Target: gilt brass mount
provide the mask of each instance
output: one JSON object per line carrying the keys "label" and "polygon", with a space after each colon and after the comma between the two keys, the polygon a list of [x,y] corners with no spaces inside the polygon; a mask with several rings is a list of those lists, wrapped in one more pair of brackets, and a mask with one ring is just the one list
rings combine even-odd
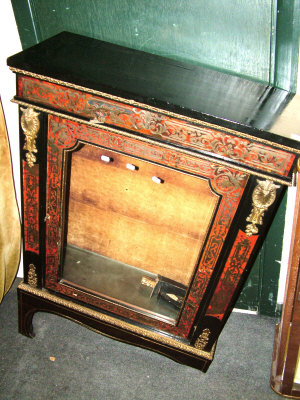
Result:
{"label": "gilt brass mount", "polygon": [[33,108],[30,107],[26,108],[21,108],[22,113],[21,120],[21,126],[23,130],[25,138],[24,150],[27,150],[26,156],[26,160],[29,167],[33,167],[33,166],[36,161],[36,157],[33,153],[37,153],[36,142],[37,135],[40,127],[40,123],[38,117],[40,113],[36,112]]}
{"label": "gilt brass mount", "polygon": [[211,332],[210,331],[208,328],[205,328],[200,335],[196,341],[194,346],[199,350],[203,350],[207,344],[208,343]]}
{"label": "gilt brass mount", "polygon": [[37,287],[37,279],[36,268],[34,264],[30,264],[29,266],[28,275],[28,284],[32,287]]}
{"label": "gilt brass mount", "polygon": [[258,233],[258,229],[257,225],[263,225],[263,217],[268,208],[272,205],[275,200],[276,196],[276,189],[280,187],[279,185],[275,185],[273,181],[267,180],[263,181],[261,180],[257,180],[258,183],[253,192],[252,197],[252,209],[250,214],[247,218],[246,221],[251,223],[246,226],[246,231],[247,236],[254,235]]}

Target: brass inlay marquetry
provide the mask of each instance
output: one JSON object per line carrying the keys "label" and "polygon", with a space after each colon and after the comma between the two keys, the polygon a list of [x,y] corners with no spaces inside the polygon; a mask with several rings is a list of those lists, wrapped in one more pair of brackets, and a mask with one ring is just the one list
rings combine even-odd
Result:
{"label": "brass inlay marquetry", "polygon": [[38,281],[37,279],[36,268],[34,264],[30,264],[29,266],[28,273],[28,284],[32,287],[36,288],[37,286]]}
{"label": "brass inlay marquetry", "polygon": [[[49,109],[37,106],[34,106],[34,109],[52,115],[63,118],[67,118],[68,120],[91,126],[110,132],[118,134],[126,137],[135,138],[136,140],[136,135],[110,127],[101,125],[101,129],[99,124],[89,121],[85,121],[79,118],[74,117],[61,113],[50,110]],[[216,160],[212,155],[211,157],[206,155],[201,154],[201,159],[210,161],[219,165],[223,165],[229,167],[233,167],[232,163],[220,159]],[[234,166],[235,171],[240,171],[263,178],[268,179],[269,177],[268,175],[255,171],[255,172],[246,168],[235,165]],[[272,178],[272,180],[286,186],[290,186],[293,184],[291,182],[277,178]],[[17,100],[12,99],[11,101],[21,106],[27,107],[31,105],[23,101]],[[139,137],[139,141],[152,144],[157,142],[149,138]],[[190,155],[195,157],[195,152],[190,151],[185,149],[181,149],[180,153]],[[160,147],[171,149],[175,147],[164,143],[160,143]]]}
{"label": "brass inlay marquetry", "polygon": [[263,225],[263,217],[268,208],[272,205],[275,200],[276,196],[276,189],[280,187],[280,186],[274,184],[274,182],[269,180],[262,181],[258,179],[258,183],[253,192],[252,197],[252,209],[250,214],[245,221],[250,222],[246,227],[245,233],[249,236],[253,235],[258,233],[258,229],[257,225]]}
{"label": "brass inlay marquetry", "polygon": [[194,346],[199,350],[203,350],[207,344],[208,343],[211,332],[210,331],[208,328],[205,328],[200,335],[196,341]]}
{"label": "brass inlay marquetry", "polygon": [[32,107],[24,108],[21,107],[22,114],[21,119],[21,126],[25,135],[25,139],[24,150],[27,150],[26,156],[26,160],[29,167],[32,168],[36,161],[36,157],[34,153],[37,153],[36,142],[37,135],[40,127],[40,123],[38,117],[39,113],[36,112]]}
{"label": "brass inlay marquetry", "polygon": [[[199,124],[200,121],[202,125],[212,128],[220,130],[220,126],[204,121],[189,117],[183,115],[168,111],[129,99],[123,98],[103,92],[67,82],[63,81],[57,79],[23,70],[17,68],[9,67],[12,72],[24,75],[49,82],[61,85],[100,96],[105,98],[133,106],[140,107],[152,111],[193,123]],[[222,127],[222,131],[225,132],[231,133],[240,137],[254,140],[257,142],[263,143],[284,150],[291,151],[295,153],[300,154],[300,150],[283,145],[275,143],[265,139],[231,129],[230,128]]]}

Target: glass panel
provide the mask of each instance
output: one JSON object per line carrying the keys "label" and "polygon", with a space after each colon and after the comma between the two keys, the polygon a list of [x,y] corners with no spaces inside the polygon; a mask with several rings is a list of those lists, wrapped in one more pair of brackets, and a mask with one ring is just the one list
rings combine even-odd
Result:
{"label": "glass panel", "polygon": [[129,156],[90,145],[81,145],[77,150],[69,153],[66,165],[67,176],[66,193],[66,204],[65,239],[63,257],[63,281],[154,316],[174,323],[183,304],[187,289],[192,279],[194,271],[219,199],[212,191],[207,180],[183,173]]}

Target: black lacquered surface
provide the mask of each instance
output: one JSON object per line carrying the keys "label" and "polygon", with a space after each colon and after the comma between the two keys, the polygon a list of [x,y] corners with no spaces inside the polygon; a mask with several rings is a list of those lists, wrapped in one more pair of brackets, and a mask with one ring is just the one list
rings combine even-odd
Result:
{"label": "black lacquered surface", "polygon": [[297,147],[298,144],[277,136],[269,136],[275,122],[294,95],[283,90],[275,88],[263,83],[246,79],[207,68],[173,60],[70,33],[64,32],[8,59],[9,66],[90,88],[158,107],[168,111],[179,113],[235,129],[239,129],[252,135]]}

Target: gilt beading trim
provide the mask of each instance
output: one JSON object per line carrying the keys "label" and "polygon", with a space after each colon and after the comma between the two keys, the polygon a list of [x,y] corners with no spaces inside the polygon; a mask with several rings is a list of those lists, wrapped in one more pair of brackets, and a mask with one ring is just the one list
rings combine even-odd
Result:
{"label": "gilt beading trim", "polygon": [[105,322],[136,334],[148,339],[156,341],[164,345],[173,347],[186,353],[190,353],[208,360],[212,360],[214,355],[215,347],[209,352],[204,351],[166,336],[145,329],[131,324],[102,313],[65,299],[56,296],[50,293],[45,289],[41,290],[21,282],[18,287],[20,289],[24,291],[48,300],[84,314],[98,319],[103,322]]}

